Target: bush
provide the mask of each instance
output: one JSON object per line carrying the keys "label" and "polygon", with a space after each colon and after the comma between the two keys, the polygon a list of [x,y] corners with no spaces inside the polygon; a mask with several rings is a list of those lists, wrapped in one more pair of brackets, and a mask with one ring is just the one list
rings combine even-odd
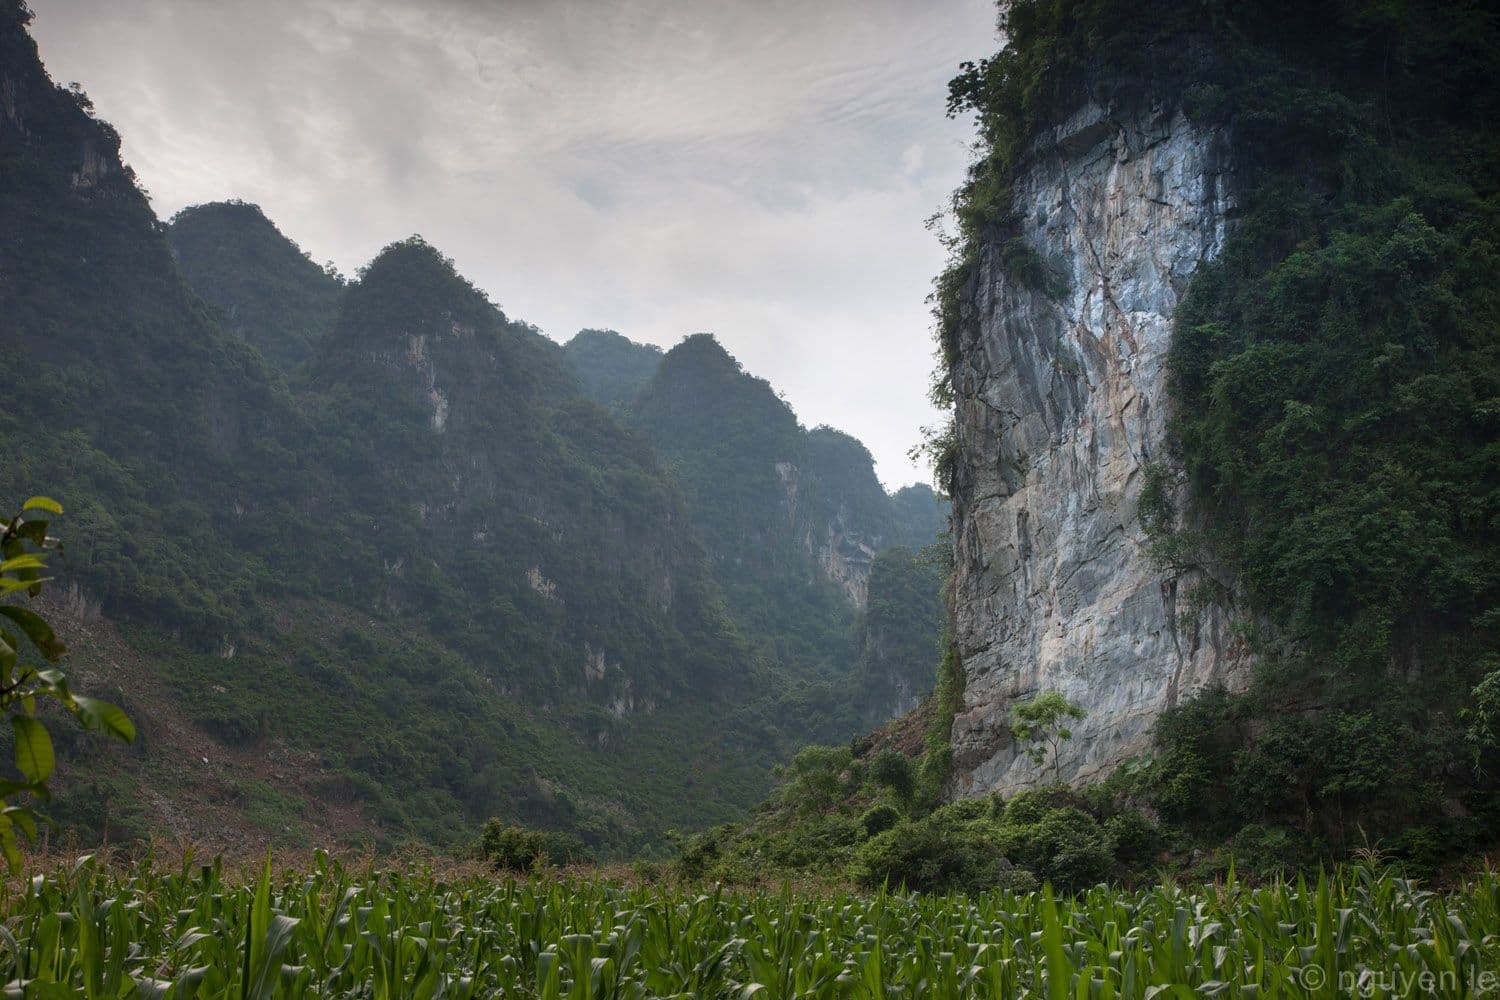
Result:
{"label": "bush", "polygon": [[1319,853],[1317,846],[1301,833],[1284,827],[1251,824],[1242,828],[1234,837],[1230,848],[1236,871],[1252,878],[1264,880],[1311,867],[1317,860]]}
{"label": "bush", "polygon": [[679,847],[677,862],[680,873],[687,879],[700,879],[721,859],[738,830],[733,824],[724,824],[694,836],[682,842]]}
{"label": "bush", "polygon": [[590,863],[595,859],[582,839],[573,833],[560,831],[541,831],[541,846],[545,857],[553,866],[564,866]]}
{"label": "bush", "polygon": [[1049,809],[1032,823],[1011,822],[1007,809],[1007,820],[998,829],[997,842],[1005,855],[1063,892],[1078,891],[1107,879],[1114,865],[1114,846],[1108,834],[1094,817],[1078,808],[1070,807]]}
{"label": "bush", "polygon": [[917,773],[911,759],[895,750],[887,749],[879,752],[870,763],[869,777],[875,784],[890,789],[902,803],[906,803],[911,801],[915,793],[917,784]]}
{"label": "bush", "polygon": [[1003,886],[1004,876],[1012,867],[995,841],[992,827],[985,823],[959,827],[928,821],[906,821],[874,837],[861,846],[851,867],[851,874],[860,885],[872,889],[886,885],[903,886],[912,891],[937,893],[955,891],[975,893]]}
{"label": "bush", "polygon": [[264,716],[248,708],[227,707],[222,710],[206,715],[198,720],[199,725],[216,741],[227,747],[244,747],[257,742],[264,734],[266,720]]}
{"label": "bush", "polygon": [[529,872],[542,865],[562,866],[586,862],[590,857],[585,845],[576,835],[551,831],[534,831],[515,825],[504,825],[497,819],[491,819],[485,825],[481,839],[481,856],[497,870],[516,872]]}
{"label": "bush", "polygon": [[881,803],[872,807],[863,814],[860,821],[867,835],[872,837],[894,827],[902,818],[902,812],[890,803]]}
{"label": "bush", "polygon": [[1106,820],[1103,829],[1114,845],[1115,858],[1127,867],[1135,868],[1151,864],[1161,849],[1162,837],[1158,826],[1137,809],[1126,809]]}
{"label": "bush", "polygon": [[963,823],[988,817],[990,813],[990,801],[986,796],[959,800],[940,807],[933,812],[931,818],[935,823]]}
{"label": "bush", "polygon": [[999,881],[994,888],[998,890],[1018,894],[1025,894],[1035,891],[1038,887],[1037,877],[1027,869],[1013,866],[1007,867],[1002,865]]}
{"label": "bush", "polygon": [[804,811],[811,812],[831,807],[858,787],[858,766],[849,747],[809,746],[798,753],[789,764],[777,770],[777,776],[783,783],[778,793],[781,801],[794,805]]}
{"label": "bush", "polygon": [[1086,800],[1080,793],[1065,785],[1058,784],[1039,788],[1024,790],[1005,803],[998,815],[1006,825],[1030,825],[1041,821],[1048,813],[1061,808],[1087,809]]}
{"label": "bush", "polygon": [[810,818],[770,837],[760,847],[765,859],[794,871],[826,866],[837,866],[847,863],[853,850],[865,837],[865,829],[858,818],[837,815],[827,815]]}

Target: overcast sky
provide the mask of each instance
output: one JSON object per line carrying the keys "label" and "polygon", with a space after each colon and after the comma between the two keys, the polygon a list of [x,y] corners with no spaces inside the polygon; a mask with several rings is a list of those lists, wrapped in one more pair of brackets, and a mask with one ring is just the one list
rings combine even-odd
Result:
{"label": "overcast sky", "polygon": [[695,331],[711,331],[751,370],[782,390],[806,426],[827,422],[864,440],[888,488],[928,476],[905,456],[935,415],[924,398],[933,353],[926,296],[944,255],[923,220],[944,206],[970,158],[971,125],[944,118],[946,82],[961,61],[987,55],[995,46],[993,0],[127,0],[33,0],[35,37],[54,80],[79,82],[124,138],[124,150],[163,219],[192,203],[230,198],[253,201],[312,256],[351,273],[388,242],[420,232],[511,315],[563,342],[583,327],[605,327],[667,347]]}

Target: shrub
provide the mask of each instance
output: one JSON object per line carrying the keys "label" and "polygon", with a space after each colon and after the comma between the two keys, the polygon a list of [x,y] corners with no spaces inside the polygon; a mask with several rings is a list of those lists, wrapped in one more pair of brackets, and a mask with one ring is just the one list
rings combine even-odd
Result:
{"label": "shrub", "polygon": [[1155,823],[1137,809],[1126,809],[1104,821],[1103,829],[1113,843],[1116,859],[1129,868],[1149,865],[1161,849],[1161,832]]}
{"label": "shrub", "polygon": [[481,839],[481,856],[496,869],[513,872],[529,872],[541,865],[563,866],[591,860],[586,847],[576,835],[551,831],[534,831],[515,825],[504,825],[497,819],[491,819],[485,825]]}
{"label": "shrub", "polygon": [[929,821],[906,821],[877,835],[861,846],[851,867],[851,874],[860,885],[871,889],[887,884],[921,892],[961,891],[975,893],[1002,886],[1002,875],[1011,868],[995,840],[992,827],[986,823],[957,827]]}
{"label": "shrub", "polygon": [[890,803],[881,803],[872,807],[863,814],[860,821],[867,835],[872,837],[892,828],[901,821],[902,817],[900,810]]}
{"label": "shrub", "polygon": [[721,857],[737,831],[736,827],[730,824],[724,824],[691,837],[681,843],[678,850],[677,864],[682,875],[689,879],[702,878]]}
{"label": "shrub", "polygon": [[777,775],[783,782],[779,795],[783,802],[794,804],[805,811],[815,811],[829,807],[857,788],[857,766],[849,747],[809,746],[798,753],[788,765],[778,770]]}
{"label": "shrub", "polygon": [[1318,848],[1303,834],[1285,827],[1251,824],[1242,828],[1233,838],[1230,849],[1237,872],[1258,879],[1267,879],[1310,867],[1318,857]]}
{"label": "shrub", "polygon": [[869,778],[878,785],[890,789],[902,803],[911,801],[916,791],[917,777],[915,768],[911,759],[895,750],[885,749],[874,756],[869,768]]}
{"label": "shrub", "polygon": [[837,866],[848,862],[854,848],[865,838],[865,829],[860,820],[852,817],[837,815],[814,816],[767,839],[761,848],[767,860],[784,867],[797,870],[826,866]]}
{"label": "shrub", "polygon": [[1029,825],[1038,822],[1051,811],[1068,807],[1084,809],[1086,805],[1084,798],[1076,791],[1065,785],[1058,784],[1044,787],[1024,790],[1005,803],[999,813],[1002,822],[1008,825]]}
{"label": "shrub", "polygon": [[561,831],[542,831],[540,835],[542,849],[547,860],[554,866],[564,866],[589,863],[593,861],[593,856],[582,839],[573,833]]}
{"label": "shrub", "polygon": [[199,725],[218,743],[231,747],[244,747],[257,742],[264,734],[266,720],[264,716],[248,708],[226,707],[222,710],[210,713],[198,720]]}
{"label": "shrub", "polygon": [[1062,891],[1072,892],[1086,888],[1107,878],[1114,865],[1114,844],[1095,818],[1072,806],[1047,810],[1033,823],[1015,823],[1008,820],[998,828],[997,841],[1005,855]]}
{"label": "shrub", "polygon": [[1155,806],[1164,818],[1203,829],[1215,829],[1227,833],[1233,830],[1234,802],[1226,796],[1222,777],[1233,771],[1235,751],[1241,741],[1233,720],[1234,705],[1223,688],[1210,688],[1165,712],[1157,721],[1153,735],[1159,752],[1145,779]]}
{"label": "shrub", "polygon": [[1038,887],[1037,877],[1033,873],[1024,868],[1002,865],[999,879],[994,888],[998,890],[1018,894],[1026,894],[1035,891]]}
{"label": "shrub", "polygon": [[990,810],[990,801],[986,796],[959,800],[940,807],[932,813],[931,818],[935,823],[964,823],[988,817]]}

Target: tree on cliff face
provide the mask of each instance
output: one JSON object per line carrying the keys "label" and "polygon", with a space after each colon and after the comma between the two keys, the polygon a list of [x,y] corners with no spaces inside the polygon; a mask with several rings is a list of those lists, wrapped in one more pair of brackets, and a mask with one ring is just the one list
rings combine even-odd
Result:
{"label": "tree on cliff face", "polygon": [[1082,720],[1086,714],[1085,710],[1056,691],[1048,691],[1029,701],[1014,706],[1012,713],[1012,734],[1018,742],[1025,741],[1024,751],[1038,768],[1045,764],[1049,751],[1052,759],[1054,781],[1060,780],[1059,752],[1061,744],[1072,739],[1073,733],[1067,724],[1069,720]]}

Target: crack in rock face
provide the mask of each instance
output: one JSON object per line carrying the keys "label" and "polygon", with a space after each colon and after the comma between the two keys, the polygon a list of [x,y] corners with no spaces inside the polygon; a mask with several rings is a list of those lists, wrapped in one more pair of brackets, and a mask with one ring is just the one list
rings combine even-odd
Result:
{"label": "crack in rock face", "polygon": [[[1060,751],[1056,774],[1074,783],[1100,777],[1127,759],[1150,753],[1152,725],[1163,710],[1213,683],[1240,689],[1248,679],[1248,653],[1231,624],[1233,601],[1185,610],[1183,597],[1203,570],[1182,577],[1153,563],[1137,511],[1148,465],[1170,460],[1164,445],[1168,406],[1166,364],[1174,311],[1196,268],[1220,253],[1233,206],[1228,137],[1222,130],[1195,126],[1180,114],[1115,114],[1091,104],[1038,141],[1014,188],[1022,238],[1068,282],[1062,294],[1032,288],[1004,273],[999,245],[982,246],[961,310],[959,357],[953,368],[960,457],[954,492],[956,639],[966,678],[964,702],[952,729],[955,797],[1014,791],[1053,779],[1053,761],[1037,767],[1010,736],[1013,704],[1056,689],[1088,712]],[[1183,510],[1182,476],[1175,476],[1177,509]]]}

